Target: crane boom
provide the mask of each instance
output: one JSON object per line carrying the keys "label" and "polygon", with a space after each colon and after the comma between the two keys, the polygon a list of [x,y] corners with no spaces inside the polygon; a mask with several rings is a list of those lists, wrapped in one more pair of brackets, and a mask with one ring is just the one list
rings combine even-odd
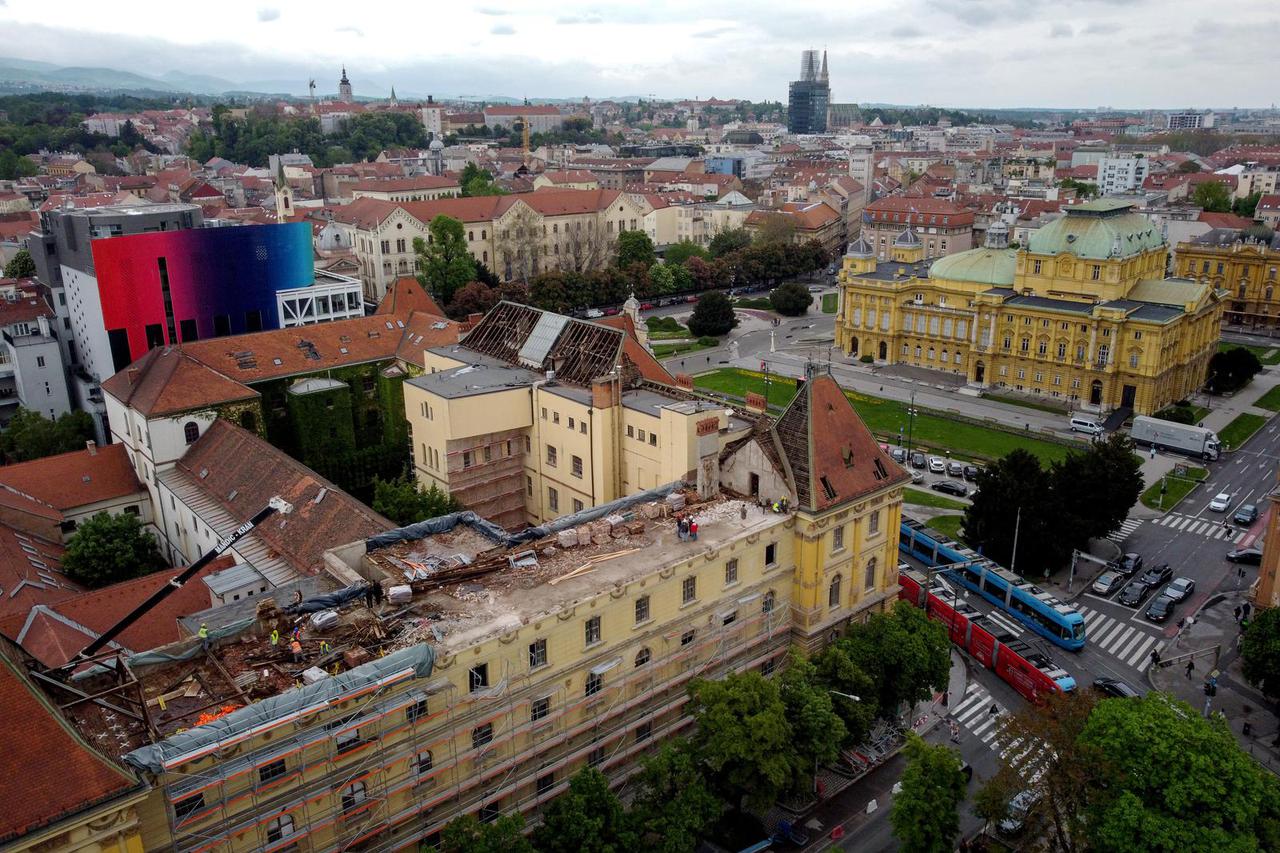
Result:
{"label": "crane boom", "polygon": [[294,507],[279,496],[269,499],[268,504],[252,517],[220,540],[207,552],[177,575],[161,586],[146,599],[82,650],[65,666],[73,667],[94,655],[174,591],[180,589],[204,567],[276,512],[288,515]]}

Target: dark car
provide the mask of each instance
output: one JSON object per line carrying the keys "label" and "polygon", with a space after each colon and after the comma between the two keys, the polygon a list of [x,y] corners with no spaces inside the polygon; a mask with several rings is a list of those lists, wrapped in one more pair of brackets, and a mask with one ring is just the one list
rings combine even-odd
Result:
{"label": "dark car", "polygon": [[1251,525],[1258,519],[1258,510],[1255,504],[1243,504],[1237,510],[1233,517],[1234,522],[1241,525]]}
{"label": "dark car", "polygon": [[947,463],[947,475],[955,477],[961,477],[963,474],[963,466],[961,462],[952,461]]}
{"label": "dark car", "polygon": [[1131,575],[1140,570],[1143,564],[1143,558],[1137,553],[1130,552],[1123,555],[1115,564],[1115,569],[1126,575]]}
{"label": "dark car", "polygon": [[1149,605],[1145,613],[1145,617],[1149,620],[1157,623],[1166,621],[1174,608],[1174,603],[1173,599],[1166,595],[1159,595]]}
{"label": "dark car", "polygon": [[1138,578],[1139,581],[1146,584],[1150,587],[1158,586],[1171,580],[1173,575],[1171,567],[1167,563],[1161,565],[1149,568]]}
{"label": "dark car", "polygon": [[1228,552],[1226,556],[1227,560],[1234,563],[1241,563],[1251,565],[1260,565],[1262,557],[1262,552],[1259,548],[1250,547],[1246,548],[1238,548]]}
{"label": "dark car", "polygon": [[1141,695],[1126,683],[1117,679],[1106,677],[1098,677],[1093,683],[1093,688],[1109,696],[1121,698],[1136,698]]}
{"label": "dark car", "polygon": [[961,497],[966,497],[969,491],[965,485],[949,480],[943,480],[931,484],[931,489],[956,496]]}
{"label": "dark car", "polygon": [[1147,584],[1136,580],[1128,583],[1121,591],[1117,599],[1120,604],[1131,607],[1137,607],[1146,596],[1150,589]]}
{"label": "dark car", "polygon": [[906,459],[906,451],[902,448],[898,447],[892,449],[891,454],[894,461],[901,463],[905,463]]}
{"label": "dark car", "polygon": [[972,465],[963,465],[963,479],[970,481],[975,481],[980,471],[979,467]]}
{"label": "dark car", "polygon": [[920,451],[913,451],[911,455],[911,467],[918,469],[924,469],[927,465],[927,460],[925,454]]}

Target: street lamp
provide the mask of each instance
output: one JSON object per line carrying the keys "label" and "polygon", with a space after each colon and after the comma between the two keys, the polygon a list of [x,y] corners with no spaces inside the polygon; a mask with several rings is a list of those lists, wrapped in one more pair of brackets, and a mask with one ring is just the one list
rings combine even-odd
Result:
{"label": "street lamp", "polygon": [[853,695],[834,690],[829,690],[829,693],[846,699],[855,702],[859,702],[861,701],[860,697]]}
{"label": "street lamp", "polygon": [[908,418],[907,456],[910,457],[911,451],[913,426],[914,418],[917,413],[915,406],[915,391],[913,391],[910,400],[910,405],[907,410]]}

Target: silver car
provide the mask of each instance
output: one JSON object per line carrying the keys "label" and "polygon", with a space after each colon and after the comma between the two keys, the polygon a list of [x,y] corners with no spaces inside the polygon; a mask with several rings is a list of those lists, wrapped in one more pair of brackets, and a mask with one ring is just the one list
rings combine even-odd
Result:
{"label": "silver car", "polygon": [[1195,581],[1186,577],[1177,577],[1169,583],[1162,594],[1175,602],[1179,602],[1187,598],[1195,590]]}
{"label": "silver car", "polygon": [[1104,596],[1108,596],[1114,592],[1121,584],[1125,580],[1125,576],[1116,571],[1109,570],[1102,573],[1093,583],[1091,588],[1093,592]]}

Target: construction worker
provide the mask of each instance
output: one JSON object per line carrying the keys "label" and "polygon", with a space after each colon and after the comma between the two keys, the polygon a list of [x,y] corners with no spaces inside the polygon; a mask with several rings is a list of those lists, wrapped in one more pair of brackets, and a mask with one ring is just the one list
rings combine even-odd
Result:
{"label": "construction worker", "polygon": [[280,635],[278,629],[273,629],[270,635],[270,642],[273,647],[277,647],[280,639]]}
{"label": "construction worker", "polygon": [[302,662],[303,656],[303,651],[301,643],[296,638],[290,642],[290,649],[294,663],[298,663]]}
{"label": "construction worker", "polygon": [[327,655],[331,652],[331,647],[328,641],[322,638],[320,645],[320,652],[322,657]]}
{"label": "construction worker", "polygon": [[207,623],[201,623],[200,627],[198,631],[198,636],[201,642],[202,652],[208,652],[210,644]]}

